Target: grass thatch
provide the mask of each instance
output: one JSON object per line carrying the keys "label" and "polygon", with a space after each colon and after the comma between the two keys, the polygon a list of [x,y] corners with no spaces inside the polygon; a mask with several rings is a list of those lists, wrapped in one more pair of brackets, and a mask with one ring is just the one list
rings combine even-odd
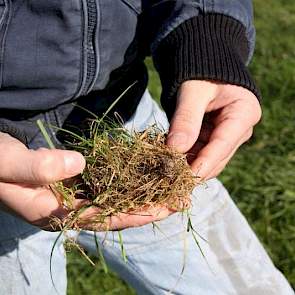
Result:
{"label": "grass thatch", "polygon": [[75,210],[73,206],[75,198],[88,200],[87,207],[100,207],[100,212],[95,218],[91,217],[91,224],[97,223],[103,225],[106,217],[116,216],[120,213],[139,214],[143,211],[161,206],[177,211],[182,211],[190,207],[190,194],[195,186],[197,181],[188,164],[185,155],[178,153],[165,145],[165,134],[156,127],[151,127],[143,132],[129,132],[124,128],[105,123],[100,120],[94,120],[91,125],[90,138],[75,136],[75,142],[71,144],[72,148],[81,152],[86,160],[86,167],[81,175],[71,185],[60,183],[56,184],[54,190],[61,203],[72,211],[69,217],[63,221],[63,226],[79,229],[83,221],[79,222],[79,210]]}

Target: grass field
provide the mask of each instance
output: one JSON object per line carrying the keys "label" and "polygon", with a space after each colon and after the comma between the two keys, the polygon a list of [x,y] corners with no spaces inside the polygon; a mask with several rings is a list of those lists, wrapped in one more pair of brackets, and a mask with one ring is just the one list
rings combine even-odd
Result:
{"label": "grass field", "polygon": [[[277,267],[282,271],[291,283],[295,286],[295,131],[295,36],[294,32],[295,22],[295,2],[288,0],[254,0],[255,20],[257,32],[257,43],[255,55],[250,66],[252,73],[261,89],[263,96],[263,120],[256,129],[255,135],[250,143],[242,147],[220,177],[265,246]],[[130,288],[112,274],[106,276],[99,265],[95,268],[74,252],[68,255],[68,295],[93,294],[133,294]],[[150,88],[155,97],[159,97],[160,87],[155,73],[151,72],[151,79]]]}

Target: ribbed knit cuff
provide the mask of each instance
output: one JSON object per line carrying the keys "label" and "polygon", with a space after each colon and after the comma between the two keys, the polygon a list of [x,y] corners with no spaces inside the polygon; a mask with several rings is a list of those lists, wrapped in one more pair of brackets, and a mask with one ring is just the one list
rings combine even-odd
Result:
{"label": "ribbed knit cuff", "polygon": [[9,124],[9,121],[5,119],[0,119],[0,132],[6,133],[17,139],[23,143],[23,144],[27,145],[28,142],[26,137],[25,134],[13,126],[14,125]]}
{"label": "ribbed knit cuff", "polygon": [[261,94],[252,79],[247,69],[245,64],[248,57],[248,44],[245,31],[245,27],[238,21],[230,17],[219,14],[199,14],[199,15],[186,21],[180,25],[167,36],[159,45],[154,54],[154,59],[155,65],[159,73],[162,84],[162,90],[161,103],[170,119],[175,109],[176,97],[178,89],[182,82],[189,80],[215,80],[245,87],[254,93],[259,100]]}

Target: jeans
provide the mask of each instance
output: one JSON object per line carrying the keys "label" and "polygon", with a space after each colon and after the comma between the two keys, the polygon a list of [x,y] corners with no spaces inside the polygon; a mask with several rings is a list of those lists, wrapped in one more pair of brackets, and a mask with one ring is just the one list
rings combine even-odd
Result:
{"label": "jeans", "polygon": [[[122,258],[118,233],[97,233],[97,238],[108,266],[136,289],[139,294],[177,294],[190,295],[203,294],[207,295],[212,294],[286,295],[294,293],[283,275],[276,269],[257,238],[221,183],[216,178],[194,189],[192,196],[191,220],[194,228],[198,233],[197,238],[203,253],[199,250],[191,232],[187,232],[187,218],[185,214],[177,213],[160,222],[154,227],[150,224],[140,227],[121,231],[127,256],[127,263]],[[49,266],[50,252],[58,233],[53,233],[41,231],[10,215],[0,211],[0,294],[25,294],[36,295],[55,294],[55,287],[60,295],[66,293],[66,260],[61,237],[53,253],[52,270],[54,287],[51,280]],[[128,129],[142,130],[152,124],[157,123],[163,129],[168,129],[168,122],[165,115],[146,91],[134,115],[126,125]],[[97,253],[94,233],[90,231],[83,231],[79,233],[72,231],[67,234],[76,239],[79,244],[93,254]]]}

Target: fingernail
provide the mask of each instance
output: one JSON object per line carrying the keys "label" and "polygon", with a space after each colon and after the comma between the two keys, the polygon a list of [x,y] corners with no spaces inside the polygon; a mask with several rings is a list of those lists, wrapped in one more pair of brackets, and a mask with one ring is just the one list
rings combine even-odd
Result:
{"label": "fingernail", "polygon": [[181,152],[185,152],[185,149],[187,145],[187,138],[188,138],[186,134],[184,133],[170,133],[172,134],[168,135],[167,142],[168,145]]}
{"label": "fingernail", "polygon": [[83,156],[79,153],[70,151],[66,151],[64,157],[65,168],[65,172],[70,175],[74,175],[78,174],[82,172],[85,166],[85,160]]}

